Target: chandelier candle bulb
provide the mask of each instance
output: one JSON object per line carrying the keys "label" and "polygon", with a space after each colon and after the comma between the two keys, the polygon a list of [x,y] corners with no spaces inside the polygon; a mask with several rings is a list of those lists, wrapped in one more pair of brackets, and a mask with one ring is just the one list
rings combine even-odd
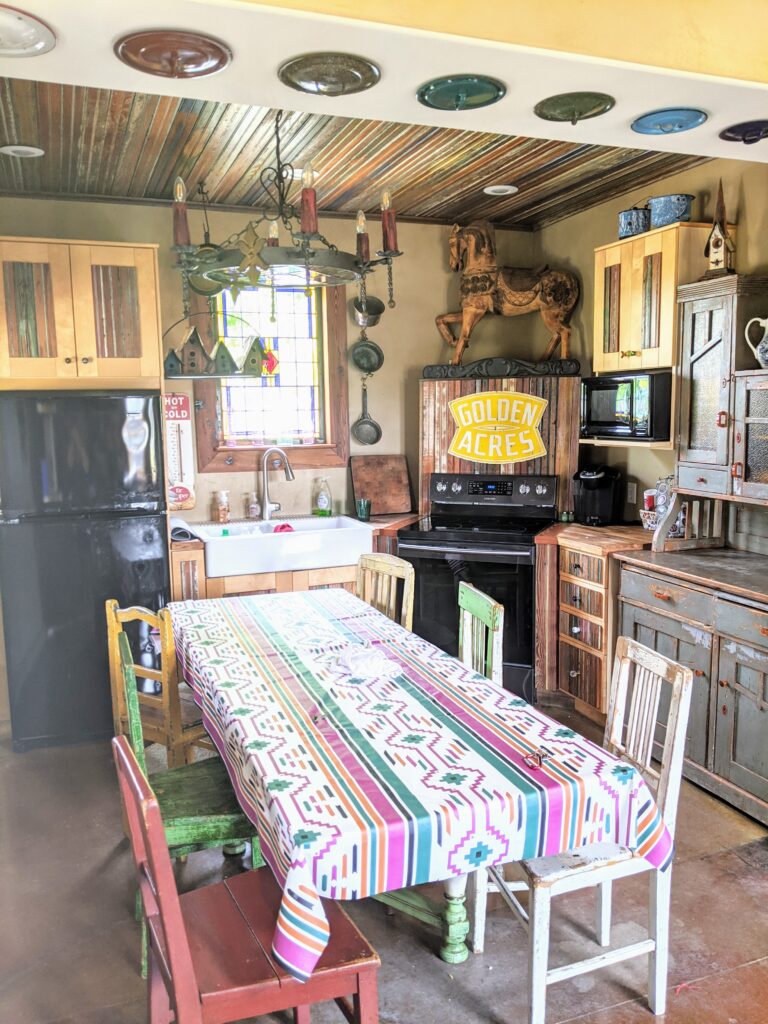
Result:
{"label": "chandelier candle bulb", "polygon": [[397,251],[397,239],[396,216],[395,211],[392,207],[390,189],[385,189],[381,195],[382,250],[386,253]]}
{"label": "chandelier candle bulb", "polygon": [[189,246],[191,242],[187,214],[187,208],[186,204],[187,192],[184,180],[180,177],[176,177],[173,192],[174,197],[173,206],[173,226],[174,246]]}
{"label": "chandelier candle bulb", "polygon": [[356,251],[358,259],[362,263],[367,263],[370,259],[370,252],[369,235],[367,231],[367,223],[364,211],[359,210],[357,214],[356,225],[356,231],[357,247]]}
{"label": "chandelier candle bulb", "polygon": [[270,225],[267,242],[267,246],[272,247],[278,246],[279,242],[279,226],[277,221],[272,221]]}
{"label": "chandelier candle bulb", "polygon": [[302,171],[301,212],[301,233],[306,234],[316,234],[318,230],[316,199],[316,192],[313,186],[315,176],[311,163],[307,163]]}

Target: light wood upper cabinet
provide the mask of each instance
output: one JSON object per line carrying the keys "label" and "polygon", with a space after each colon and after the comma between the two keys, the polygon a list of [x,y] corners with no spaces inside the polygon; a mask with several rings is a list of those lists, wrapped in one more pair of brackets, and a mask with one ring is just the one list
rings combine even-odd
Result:
{"label": "light wood upper cabinet", "polygon": [[156,247],[38,240],[0,239],[1,283],[5,314],[0,325],[0,387],[160,387],[162,366],[156,255]]}
{"label": "light wood upper cabinet", "polygon": [[43,386],[46,379],[61,381],[70,380],[77,377],[77,364],[72,302],[69,248],[68,244],[4,239],[0,243],[0,296],[3,308],[0,314],[0,378],[8,387],[23,379],[34,379]]}
{"label": "light wood upper cabinet", "polygon": [[681,223],[658,229],[595,249],[595,290],[593,372],[601,373],[675,366],[677,358],[677,322],[676,289],[681,282],[694,280],[707,270],[703,251],[711,225]]}

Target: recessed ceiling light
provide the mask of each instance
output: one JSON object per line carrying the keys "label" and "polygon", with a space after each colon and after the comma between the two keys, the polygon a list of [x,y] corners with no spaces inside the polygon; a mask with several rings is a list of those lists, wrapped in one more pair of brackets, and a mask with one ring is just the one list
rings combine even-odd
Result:
{"label": "recessed ceiling light", "polygon": [[376,85],[380,79],[380,70],[373,62],[357,55],[338,52],[318,52],[301,55],[287,60],[278,68],[278,76],[281,82],[298,91],[314,95],[320,95],[333,97],[358,93]]}
{"label": "recessed ceiling light", "polygon": [[509,184],[492,184],[483,188],[484,193],[491,196],[508,196],[516,193],[520,190],[517,186]]}
{"label": "recessed ceiling light", "polygon": [[11,156],[23,159],[43,157],[45,151],[41,148],[32,146],[11,144],[0,147],[0,154]]}
{"label": "recessed ceiling light", "polygon": [[56,44],[56,36],[49,26],[35,16],[7,5],[0,3],[0,57],[31,57],[41,55],[53,49]]}
{"label": "recessed ceiling light", "polygon": [[114,47],[115,54],[124,63],[136,70],[162,77],[178,79],[189,79],[211,75],[227,67],[232,59],[232,52],[225,44],[214,38],[200,33],[177,30],[148,30],[128,34],[117,41]]}
{"label": "recessed ceiling light", "polygon": [[480,75],[460,74],[433,79],[421,86],[417,92],[417,100],[424,105],[436,109],[450,111],[460,111],[476,109],[490,105],[502,99],[506,93],[506,86],[496,79]]}

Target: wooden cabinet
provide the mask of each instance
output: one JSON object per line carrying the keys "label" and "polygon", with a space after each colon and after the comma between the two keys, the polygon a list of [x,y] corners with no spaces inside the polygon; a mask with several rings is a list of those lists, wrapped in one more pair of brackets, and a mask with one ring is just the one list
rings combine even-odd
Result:
{"label": "wooden cabinet", "polygon": [[[537,536],[537,576],[536,681],[538,698],[546,700],[545,691],[556,691],[568,695],[578,710],[598,721],[604,721],[616,634],[616,601],[618,581],[618,565],[610,555],[620,549],[638,549],[650,545],[651,535],[638,527],[614,527],[596,528],[572,525],[555,525]],[[552,558],[552,548],[558,557]]]}
{"label": "wooden cabinet", "polygon": [[[649,571],[644,567],[626,565],[622,567],[620,589],[620,631],[693,669],[694,677],[684,768],[684,775],[763,822],[768,822],[768,584],[763,583],[764,603],[755,602],[753,593],[743,599],[719,591],[716,577],[707,585],[682,584],[673,569],[680,563],[670,564],[670,574]],[[737,554],[736,575],[745,573],[744,560],[766,562],[761,557]],[[768,579],[768,566],[751,565],[754,574]],[[659,755],[664,736],[660,727],[655,738]],[[658,594],[674,593],[675,601],[659,601]]]}
{"label": "wooden cabinet", "polygon": [[734,495],[768,501],[768,373],[762,372],[736,373],[734,407],[732,478],[732,487]]}
{"label": "wooden cabinet", "polygon": [[0,238],[0,285],[4,314],[0,314],[0,388],[47,387],[131,386],[160,387],[162,366],[156,246],[108,245],[44,240]]}
{"label": "wooden cabinet", "polygon": [[[743,333],[747,319],[768,312],[768,277],[730,275],[724,277],[682,286],[677,290],[681,313],[681,387],[677,479],[678,488],[686,493],[701,493],[716,496],[739,495],[765,497],[768,489],[761,489],[768,476],[764,461],[768,446],[761,448],[765,431],[758,426],[765,395],[752,392],[745,380],[739,385],[737,373],[754,367],[755,360],[744,340]],[[746,428],[747,409],[750,405],[755,414],[755,423],[749,423],[753,465],[760,467],[745,490]]]}
{"label": "wooden cabinet", "polygon": [[593,358],[592,372],[599,373],[675,366],[677,361],[677,321],[676,292],[678,284],[699,277],[707,269],[703,251],[711,225],[680,223],[655,230],[595,249],[595,288]]}

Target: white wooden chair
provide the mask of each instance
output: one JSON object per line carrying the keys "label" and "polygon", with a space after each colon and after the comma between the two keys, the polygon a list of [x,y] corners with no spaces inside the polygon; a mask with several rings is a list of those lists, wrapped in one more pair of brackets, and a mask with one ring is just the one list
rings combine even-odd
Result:
{"label": "white wooden chair", "polygon": [[412,564],[396,556],[380,553],[362,554],[358,560],[356,579],[356,595],[361,599],[407,629],[412,630],[415,578],[415,572]]}
{"label": "white wooden chair", "polygon": [[503,652],[502,647],[504,612],[503,606],[470,584],[461,581],[458,592],[459,618],[459,659],[468,667],[490,679],[499,686],[503,686]]}
{"label": "white wooden chair", "polygon": [[[615,843],[606,842],[557,855],[521,861],[525,882],[506,882],[502,866],[489,869],[493,885],[510,908],[527,924],[529,935],[529,1024],[544,1024],[547,985],[641,955],[649,955],[649,1004],[654,1015],[665,1013],[667,971],[671,868],[659,872],[646,859]],[[669,833],[674,836],[693,672],[624,636],[617,639],[604,742],[605,748],[639,769],[653,791]],[[597,886],[597,941],[602,947],[610,944],[612,881],[649,871],[650,875],[649,937],[562,967],[548,969],[550,910],[552,896]],[[660,770],[652,765],[652,751],[662,685],[670,685],[671,691]],[[473,921],[474,950],[480,952],[483,944],[481,931],[485,924],[486,872],[474,873],[474,903],[478,905]],[[514,893],[524,889],[530,894],[527,914]]]}

